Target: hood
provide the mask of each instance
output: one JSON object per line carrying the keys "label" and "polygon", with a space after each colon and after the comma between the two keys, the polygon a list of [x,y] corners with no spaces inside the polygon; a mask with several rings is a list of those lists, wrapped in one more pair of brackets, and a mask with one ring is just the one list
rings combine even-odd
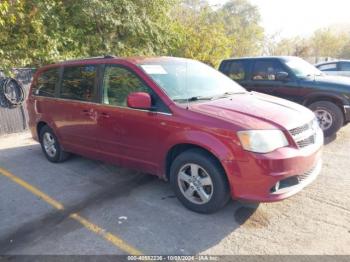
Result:
{"label": "hood", "polygon": [[243,129],[291,129],[302,125],[310,121],[314,118],[314,114],[308,109],[298,104],[282,99],[276,97],[255,92],[249,92],[242,94],[236,94],[229,97],[202,103],[195,103],[191,105],[190,110],[222,119],[237,125]]}

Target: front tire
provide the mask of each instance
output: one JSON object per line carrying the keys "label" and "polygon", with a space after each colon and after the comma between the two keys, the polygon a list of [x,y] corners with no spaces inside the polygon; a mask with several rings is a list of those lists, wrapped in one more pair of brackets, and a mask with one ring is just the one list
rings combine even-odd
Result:
{"label": "front tire", "polygon": [[314,112],[318,120],[320,126],[324,133],[325,137],[328,137],[333,135],[343,126],[344,122],[344,116],[342,112],[338,106],[331,102],[325,101],[321,101],[313,103],[308,107]]}
{"label": "front tire", "polygon": [[62,148],[56,136],[52,130],[53,129],[49,128],[47,125],[41,128],[39,138],[40,136],[40,143],[43,151],[46,157],[50,162],[57,163],[65,161],[69,156],[69,153],[65,152]]}
{"label": "front tire", "polygon": [[225,172],[219,163],[210,155],[202,150],[192,149],[185,152],[176,157],[171,166],[170,175],[170,180],[174,191],[178,199],[184,206],[193,211],[206,214],[213,213],[217,211],[226,205],[230,198],[230,191]]}

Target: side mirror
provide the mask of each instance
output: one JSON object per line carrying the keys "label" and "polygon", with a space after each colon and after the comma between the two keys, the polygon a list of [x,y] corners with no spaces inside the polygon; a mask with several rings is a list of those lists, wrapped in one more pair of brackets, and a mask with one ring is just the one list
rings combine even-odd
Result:
{"label": "side mirror", "polygon": [[147,110],[152,108],[151,102],[151,98],[149,94],[144,92],[132,92],[134,93],[130,93],[127,98],[127,106],[132,108],[139,109],[143,109]]}
{"label": "side mirror", "polygon": [[283,81],[287,79],[289,75],[287,72],[277,72],[276,76],[276,80]]}

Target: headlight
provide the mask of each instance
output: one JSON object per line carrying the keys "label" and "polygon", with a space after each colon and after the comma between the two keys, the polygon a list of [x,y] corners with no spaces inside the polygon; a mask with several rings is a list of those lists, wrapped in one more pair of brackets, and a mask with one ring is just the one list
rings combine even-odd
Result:
{"label": "headlight", "polygon": [[236,132],[244,149],[248,151],[259,153],[266,153],[274,151],[275,149],[287,146],[289,144],[284,134],[281,130],[250,130],[246,131],[242,131]]}

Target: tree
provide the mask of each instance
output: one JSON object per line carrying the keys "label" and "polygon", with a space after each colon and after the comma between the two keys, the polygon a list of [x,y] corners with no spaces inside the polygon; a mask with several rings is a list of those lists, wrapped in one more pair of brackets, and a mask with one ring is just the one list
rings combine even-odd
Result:
{"label": "tree", "polygon": [[229,55],[229,45],[224,26],[219,22],[214,21],[212,18],[214,12],[205,2],[201,1],[201,5],[197,5],[198,3],[191,0],[191,4],[187,1],[173,10],[173,14],[176,30],[176,39],[170,54],[177,56],[181,56],[200,60],[213,66],[217,66],[221,60]]}
{"label": "tree", "polygon": [[323,57],[329,57],[338,58],[348,39],[347,39],[346,35],[345,35],[341,33],[337,34],[332,31],[331,29],[327,28],[325,29],[320,29],[316,31],[315,32],[310,40],[311,41],[311,45],[313,49],[313,54],[316,58]]}
{"label": "tree", "polygon": [[263,34],[263,30],[259,25],[260,16],[257,8],[245,0],[231,0],[217,9],[211,8],[205,0],[186,0],[174,8],[172,16],[175,20],[178,38],[176,42],[173,46],[174,48],[172,54],[198,59],[214,66],[217,66],[221,60],[230,56],[237,56],[252,55],[261,53]]}
{"label": "tree", "polygon": [[349,40],[346,42],[339,55],[339,58],[348,59],[350,59],[350,35],[348,38]]}
{"label": "tree", "polygon": [[6,34],[0,34],[0,45],[1,67],[8,68],[14,66],[35,66],[63,59],[85,56],[91,56],[112,53],[120,56],[148,54],[146,55],[166,54],[170,43],[167,27],[171,22],[169,11],[176,1],[170,0],[159,0],[155,1],[141,0],[109,0],[105,1],[91,0],[87,1],[83,0],[70,1],[66,0],[20,0],[16,1],[4,0],[0,5],[0,30]]}
{"label": "tree", "polygon": [[219,61],[229,56],[255,55],[260,52],[263,33],[263,29],[259,26],[259,14],[257,9],[246,0],[230,0],[223,6],[213,9],[206,0],[109,0],[102,1],[96,0],[2,0],[0,4],[0,36],[0,60],[1,68],[5,68],[29,66],[40,66],[44,64],[66,59],[107,54],[114,54],[118,56],[147,55],[174,55],[198,59],[214,66],[218,65]]}
{"label": "tree", "polygon": [[260,19],[260,15],[256,6],[252,5],[246,0],[231,0],[227,2],[219,9],[215,18],[222,21],[227,35],[230,41],[230,50],[231,48],[230,56],[239,56],[256,55],[261,53],[264,36],[264,29],[259,25]]}

